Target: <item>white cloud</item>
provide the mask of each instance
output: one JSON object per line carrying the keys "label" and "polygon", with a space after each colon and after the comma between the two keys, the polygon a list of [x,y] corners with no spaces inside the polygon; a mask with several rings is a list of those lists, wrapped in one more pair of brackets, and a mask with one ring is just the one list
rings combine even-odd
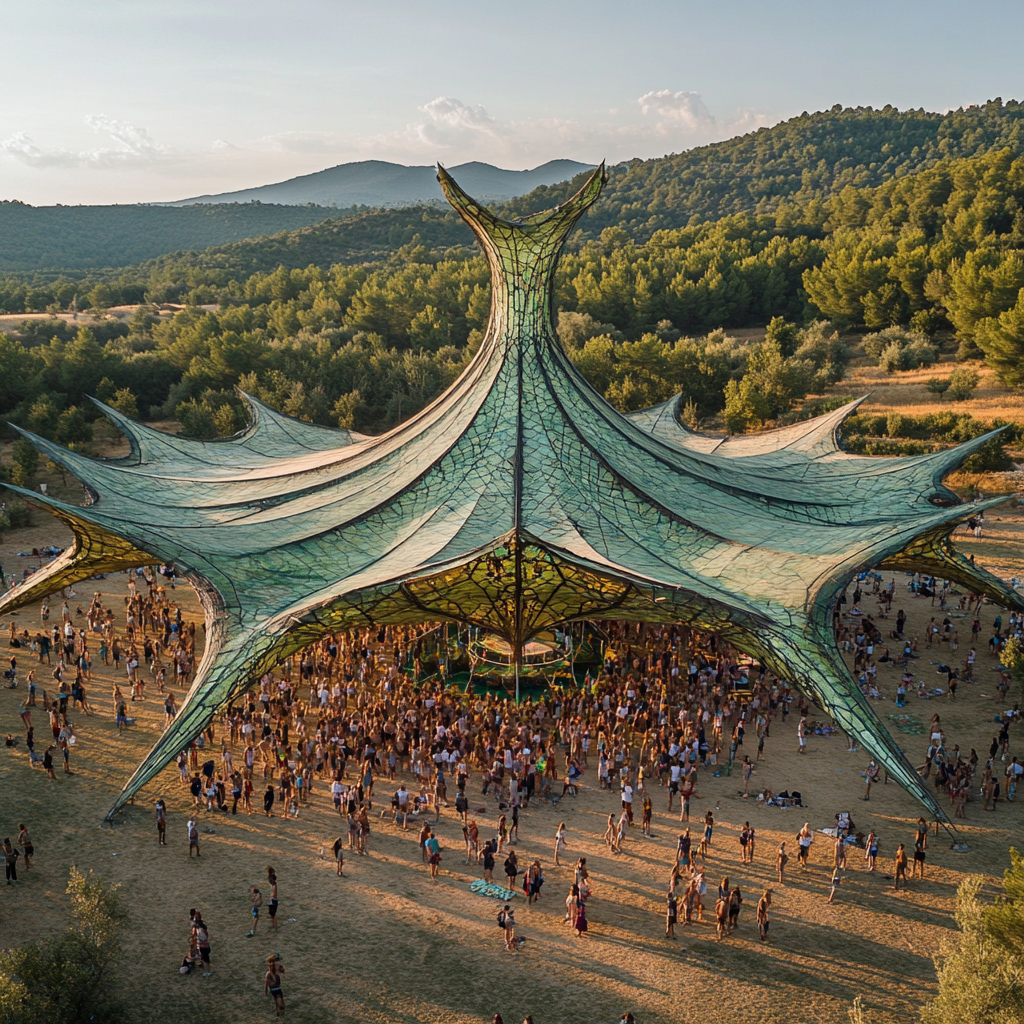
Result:
{"label": "white cloud", "polygon": [[[89,115],[84,122],[105,139],[93,148],[46,148],[22,130],[0,140],[0,156],[21,166],[19,174],[7,173],[7,192],[14,188],[31,202],[45,201],[145,201],[240,189],[308,173],[349,161],[376,159],[408,164],[457,163],[478,160],[509,168],[531,167],[555,158],[565,157],[595,163],[605,158],[611,163],[634,157],[647,158],[680,151],[750,131],[777,120],[763,113],[741,110],[721,119],[714,117],[699,93],[658,89],[601,112],[591,119],[547,117],[503,118],[454,96],[437,96],[416,109],[413,119],[378,134],[359,134],[336,130],[292,130],[234,143],[219,139],[206,146],[176,148],[157,141],[144,127],[103,115]],[[80,177],[82,169],[107,172],[87,182]]]}
{"label": "white cloud", "polygon": [[772,123],[773,119],[764,114],[749,110],[738,111],[731,119],[720,121],[712,115],[699,93],[680,91],[674,93],[666,89],[646,93],[637,100],[644,118],[653,113],[661,119],[654,123],[654,130],[661,136],[679,137],[688,134],[693,137],[690,146],[740,135]]}
{"label": "white cloud", "polygon": [[45,149],[37,145],[28,134],[19,131],[0,141],[0,152],[34,168],[100,168],[145,166],[174,155],[174,151],[156,142],[144,128],[100,114],[86,116],[85,121],[94,131],[105,134],[114,142],[114,146],[103,146],[81,151],[66,149]]}

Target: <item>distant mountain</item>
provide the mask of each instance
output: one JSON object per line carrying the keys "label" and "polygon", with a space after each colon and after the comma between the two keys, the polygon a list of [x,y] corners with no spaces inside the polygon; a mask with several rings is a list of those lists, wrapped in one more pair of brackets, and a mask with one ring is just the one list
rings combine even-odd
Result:
{"label": "distant mountain", "polygon": [[[410,206],[443,199],[433,166],[408,166],[376,160],[344,164],[281,182],[228,193],[201,196],[164,204],[170,206],[256,202],[285,205],[352,206],[385,207]],[[531,170],[512,171],[475,161],[448,168],[466,191],[482,201],[505,201],[525,194],[540,186],[547,186],[570,179],[594,166],[567,159],[550,161]]]}

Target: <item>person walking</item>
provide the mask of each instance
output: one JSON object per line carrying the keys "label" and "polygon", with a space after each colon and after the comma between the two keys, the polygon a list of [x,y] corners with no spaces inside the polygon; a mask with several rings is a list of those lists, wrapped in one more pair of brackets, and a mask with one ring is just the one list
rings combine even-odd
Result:
{"label": "person walking", "polygon": [[835,864],[833,870],[831,881],[831,888],[827,903],[833,903],[837,891],[841,883],[841,873],[839,865]]}
{"label": "person walking", "polygon": [[729,907],[728,912],[729,918],[728,931],[730,934],[738,928],[738,919],[743,900],[740,888],[738,886],[732,889],[729,899]]}
{"label": "person walking", "polygon": [[586,903],[581,894],[576,901],[574,919],[572,925],[574,931],[577,937],[582,937],[588,930],[588,923],[586,915]]}
{"label": "person walking", "polygon": [[158,845],[166,846],[166,805],[163,799],[158,799],[155,806],[155,816],[158,833]]}

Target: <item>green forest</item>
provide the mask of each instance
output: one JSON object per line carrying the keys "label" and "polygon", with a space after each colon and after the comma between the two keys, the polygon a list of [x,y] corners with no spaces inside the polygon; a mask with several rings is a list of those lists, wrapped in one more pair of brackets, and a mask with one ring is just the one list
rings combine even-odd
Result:
{"label": "green forest", "polygon": [[[607,195],[562,260],[555,293],[559,335],[573,361],[609,401],[627,411],[682,393],[690,425],[720,414],[729,430],[739,431],[786,419],[807,395],[827,395],[804,411],[826,408],[828,388],[843,376],[850,353],[840,336],[851,328],[870,331],[863,350],[892,371],[933,364],[950,337],[961,361],[984,357],[1007,386],[1024,387],[1024,157],[1019,155],[1019,105],[995,103],[943,119],[913,111],[831,111],[724,144],[720,183],[707,170],[705,209],[733,208],[740,187],[726,177],[756,141],[753,166],[778,169],[823,161],[825,125],[844,124],[860,155],[894,153],[882,172],[874,161],[850,164],[834,182],[781,175],[778,194],[761,191],[754,208],[717,217],[679,213],[685,224],[648,231],[651,219],[626,220],[622,176],[637,173],[641,164],[612,175]],[[0,338],[0,410],[6,418],[66,444],[87,444],[96,414],[90,394],[136,416],[177,419],[191,436],[230,435],[246,423],[237,387],[294,416],[375,434],[421,409],[458,375],[481,340],[491,300],[486,265],[450,212],[394,210],[143,264],[103,280],[32,282],[11,278],[0,281],[0,306],[10,311],[62,309],[78,295],[80,308],[143,303],[131,321],[105,320],[80,328],[58,319],[26,321],[13,336]],[[903,435],[920,445],[976,435],[988,426],[962,418],[921,425]],[[671,184],[672,159],[634,186],[653,204]],[[341,235],[373,259],[333,260],[332,247]],[[863,450],[880,450],[878,425],[854,423]],[[763,342],[740,342],[729,330],[768,327]],[[970,384],[968,370],[956,380],[936,377],[936,393]],[[158,304],[173,301],[187,305],[174,316],[158,316]],[[917,153],[911,166],[898,153]],[[559,199],[545,188],[545,204]]]}

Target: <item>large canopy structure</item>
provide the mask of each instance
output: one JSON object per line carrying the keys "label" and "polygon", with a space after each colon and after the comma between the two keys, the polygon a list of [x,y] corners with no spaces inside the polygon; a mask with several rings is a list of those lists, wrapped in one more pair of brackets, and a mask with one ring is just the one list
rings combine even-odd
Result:
{"label": "large canopy structure", "polygon": [[999,580],[952,552],[947,536],[970,514],[939,481],[985,438],[923,458],[858,458],[839,451],[836,432],[853,405],[828,416],[770,433],[722,440],[684,430],[672,404],[625,417],[608,405],[571,365],[555,336],[551,320],[551,285],[560,249],[580,216],[598,197],[605,179],[603,167],[563,206],[512,223],[500,220],[468,197],[442,169],[438,177],[449,201],[472,228],[491,265],[492,299],[489,326],[479,350],[461,377],[431,406],[385,435],[366,438],[291,420],[250,399],[252,425],[236,438],[204,443],[165,435],[102,407],[132,443],[128,458],[93,461],[29,434],[35,445],[82,480],[93,502],[82,508],[32,493],[73,529],[74,547],[0,603],[0,613],[94,574],[156,561],[173,562],[197,589],[208,617],[206,652],[177,717],[122,789],[111,815],[205,728],[217,710],[280,660],[328,632],[371,624],[456,620],[491,629],[516,649],[552,624],[589,617],[688,623],[717,632],[803,687],[936,817],[946,817],[852,680],[831,634],[831,607],[854,574],[876,565],[932,571],[1014,604],[1018,599]]}

